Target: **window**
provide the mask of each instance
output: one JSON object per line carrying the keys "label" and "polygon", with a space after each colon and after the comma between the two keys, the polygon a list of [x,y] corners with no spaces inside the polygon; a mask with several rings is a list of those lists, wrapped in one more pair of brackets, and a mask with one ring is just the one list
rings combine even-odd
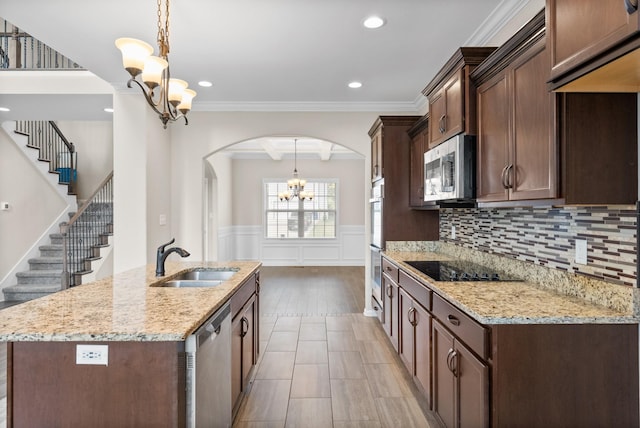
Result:
{"label": "window", "polygon": [[287,190],[286,180],[277,181],[265,181],[265,238],[280,239],[286,238],[297,239],[319,239],[336,238],[337,179],[308,181],[306,185],[305,190],[314,192],[314,199],[301,201],[297,197],[287,201],[280,201],[278,194]]}

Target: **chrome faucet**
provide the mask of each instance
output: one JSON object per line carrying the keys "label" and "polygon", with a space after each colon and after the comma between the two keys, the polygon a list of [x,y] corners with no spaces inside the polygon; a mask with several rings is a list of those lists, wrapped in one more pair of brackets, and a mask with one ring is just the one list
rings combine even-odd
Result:
{"label": "chrome faucet", "polygon": [[162,245],[158,247],[157,252],[156,277],[160,277],[165,275],[165,266],[164,268],[165,261],[169,254],[173,252],[177,252],[182,258],[190,256],[190,253],[183,249],[179,247],[173,247],[166,251],[165,252],[165,248],[175,242],[175,238],[172,238],[169,242]]}

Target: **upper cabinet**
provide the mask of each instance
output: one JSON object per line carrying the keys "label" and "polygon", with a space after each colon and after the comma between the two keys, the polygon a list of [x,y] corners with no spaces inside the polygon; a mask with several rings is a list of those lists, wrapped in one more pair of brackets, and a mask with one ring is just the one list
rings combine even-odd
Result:
{"label": "upper cabinet", "polygon": [[410,159],[409,206],[419,208],[427,205],[424,200],[424,153],[428,150],[429,128],[429,114],[427,114],[408,130],[408,133],[411,138]]}
{"label": "upper cabinet", "polygon": [[470,77],[477,86],[478,119],[477,152],[477,199],[480,204],[509,205],[531,205],[535,200],[567,205],[634,204],[637,198],[637,95],[633,93],[564,93],[550,92],[547,87],[550,65],[549,49],[545,47],[545,15],[543,10],[476,69]]}
{"label": "upper cabinet", "polygon": [[515,36],[500,48],[475,70],[471,77],[478,86],[477,93],[478,124],[477,143],[477,201],[482,202],[557,198],[558,194],[557,159],[558,152],[554,127],[555,95],[547,90],[545,77],[549,67],[549,57],[545,49],[544,28],[544,13],[540,13]]}
{"label": "upper cabinet", "polygon": [[640,54],[637,49],[640,44],[640,17],[637,0],[546,0],[547,44],[551,59],[550,85],[552,89],[574,92],[637,92],[640,87],[640,75],[636,72],[629,72],[636,68]]}
{"label": "upper cabinet", "polygon": [[475,134],[476,130],[475,101],[475,87],[469,78],[470,73],[490,54],[496,49],[492,47],[477,47],[471,48],[463,47],[458,50],[425,88],[422,92],[429,100],[430,123],[427,145],[427,149],[432,148],[451,137],[460,133]]}

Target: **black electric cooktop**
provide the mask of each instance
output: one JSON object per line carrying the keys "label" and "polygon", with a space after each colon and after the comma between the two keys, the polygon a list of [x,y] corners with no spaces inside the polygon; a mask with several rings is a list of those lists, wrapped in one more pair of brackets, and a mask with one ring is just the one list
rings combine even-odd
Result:
{"label": "black electric cooktop", "polygon": [[409,265],[415,268],[436,281],[520,281],[521,279],[512,276],[476,263],[461,261],[404,261]]}

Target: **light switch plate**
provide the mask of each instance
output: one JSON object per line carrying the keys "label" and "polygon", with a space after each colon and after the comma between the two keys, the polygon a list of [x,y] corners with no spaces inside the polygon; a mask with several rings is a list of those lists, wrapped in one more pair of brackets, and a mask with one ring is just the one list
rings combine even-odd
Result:
{"label": "light switch plate", "polygon": [[587,241],[583,239],[575,239],[575,263],[585,265],[587,264]]}

